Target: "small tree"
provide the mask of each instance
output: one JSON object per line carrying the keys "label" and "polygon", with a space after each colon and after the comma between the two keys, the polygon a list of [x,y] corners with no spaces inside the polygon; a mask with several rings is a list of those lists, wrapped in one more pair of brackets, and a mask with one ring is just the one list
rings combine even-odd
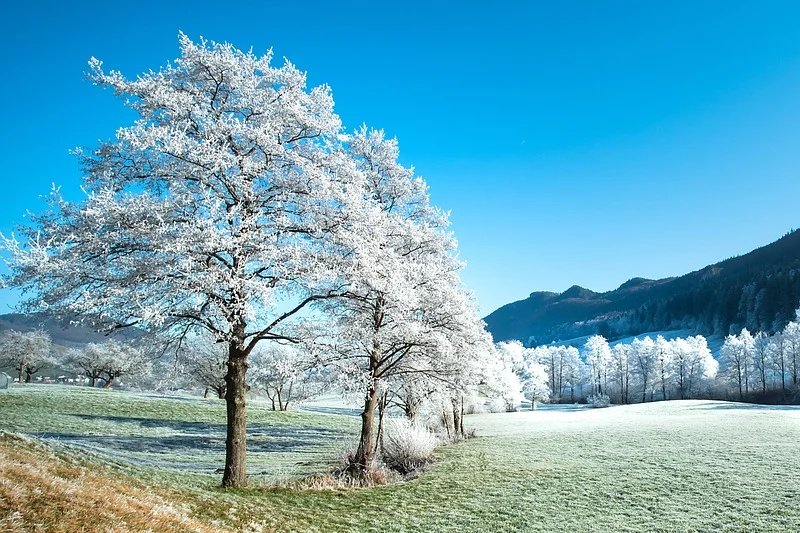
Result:
{"label": "small tree", "polygon": [[90,343],[83,350],[75,349],[71,350],[66,361],[68,365],[87,376],[90,380],[91,386],[95,386],[97,379],[103,380],[103,388],[110,388],[117,379],[123,376],[130,376],[134,375],[143,376],[149,372],[150,361],[141,351],[129,345],[113,340],[108,340],[102,343]]}
{"label": "small tree", "polygon": [[493,360],[488,362],[484,371],[488,390],[492,394],[500,399],[505,410],[509,412],[518,411],[520,402],[525,398],[522,392],[523,386],[519,376],[524,361],[525,349],[519,340],[518,341],[501,342],[496,345],[496,356]]}
{"label": "small tree", "polygon": [[789,361],[787,357],[787,345],[785,336],[782,332],[778,332],[770,338],[769,346],[767,350],[772,368],[775,374],[780,377],[781,385],[781,390],[786,390],[786,378]]}
{"label": "small tree", "polygon": [[646,402],[648,388],[655,379],[655,372],[657,359],[655,345],[654,341],[648,336],[643,339],[634,339],[631,346],[633,352],[634,366],[634,372],[638,377],[642,387],[642,402]]}
{"label": "small tree", "polygon": [[800,309],[796,311],[797,318],[787,324],[782,333],[787,353],[787,361],[788,371],[791,377],[792,384],[796,386],[800,381]]}
{"label": "small tree", "polygon": [[587,340],[584,346],[584,356],[587,363],[591,368],[592,372],[593,389],[593,393],[601,396],[605,394],[603,389],[607,382],[607,376],[611,365],[612,355],[607,341],[602,335],[594,335]]}
{"label": "small tree", "polygon": [[324,392],[329,386],[314,358],[295,346],[274,343],[254,353],[252,357],[252,377],[251,381],[253,389],[264,393],[271,401],[273,410],[286,411],[289,407],[290,402],[297,403],[307,400]]}
{"label": "small tree", "polygon": [[105,353],[101,350],[96,348],[99,346],[95,344],[90,344],[83,348],[73,348],[69,350],[64,358],[63,363],[66,367],[88,378],[90,387],[95,387],[98,379],[102,377],[105,364]]}
{"label": "small tree", "polygon": [[770,347],[771,339],[766,333],[759,331],[753,338],[752,348],[753,352],[753,365],[756,379],[761,384],[762,393],[766,393],[768,372],[771,366],[770,355]]}
{"label": "small tree", "polygon": [[522,389],[525,395],[529,397],[531,401],[531,410],[535,410],[537,401],[544,402],[549,399],[550,393],[548,384],[549,380],[548,372],[545,366],[539,362],[532,352],[532,350],[527,350],[532,354],[525,358],[521,374]]}
{"label": "small tree", "polygon": [[51,356],[52,344],[49,334],[41,330],[26,332],[21,332],[14,330],[9,330],[0,337],[0,367],[13,367],[18,374],[18,383],[30,383],[34,374],[45,367],[51,366],[56,363]]}
{"label": "small tree", "polygon": [[226,363],[228,358],[227,347],[223,344],[214,342],[213,338],[207,335],[202,335],[187,344],[186,348],[179,352],[179,359],[181,371],[189,380],[205,389],[204,397],[208,396],[208,391],[214,391],[219,399],[225,399],[227,385],[226,380],[227,368]]}

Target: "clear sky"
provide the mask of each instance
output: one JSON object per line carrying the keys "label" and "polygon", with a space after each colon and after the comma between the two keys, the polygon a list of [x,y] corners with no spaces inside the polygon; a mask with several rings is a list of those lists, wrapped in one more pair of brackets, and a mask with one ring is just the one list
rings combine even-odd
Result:
{"label": "clear sky", "polygon": [[[464,280],[475,291],[485,314],[534,290],[563,291],[575,283],[599,291],[610,290],[630,278],[679,275],[773,241],[800,222],[800,1],[575,2],[291,2],[150,2],[6,2],[0,22],[3,123],[0,129],[1,178],[0,231],[7,233],[28,211],[42,210],[40,197],[55,181],[67,195],[77,197],[81,169],[68,151],[75,146],[93,146],[133,118],[111,95],[82,80],[91,55],[129,76],[160,67],[178,55],[178,31],[262,53],[270,47],[308,73],[310,84],[330,84],[338,112],[349,131],[365,123],[399,138],[402,162],[413,165],[429,184],[434,202],[449,211],[465,262]],[[16,300],[14,292],[0,291],[0,312]]]}

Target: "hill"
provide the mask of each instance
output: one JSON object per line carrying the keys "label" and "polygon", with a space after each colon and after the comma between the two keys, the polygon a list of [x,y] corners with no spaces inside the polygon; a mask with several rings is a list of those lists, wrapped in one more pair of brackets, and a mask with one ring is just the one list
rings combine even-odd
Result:
{"label": "hill", "polygon": [[87,328],[60,322],[52,318],[41,315],[30,315],[14,313],[0,315],[0,333],[10,330],[15,330],[24,332],[41,329],[47,332],[55,344],[66,347],[74,347],[83,345],[90,342],[101,342],[107,338],[102,334]]}
{"label": "hill", "polygon": [[635,277],[611,292],[597,293],[579,286],[574,286],[560,294],[551,292],[534,292],[527,299],[507,304],[484,318],[496,341],[518,339],[529,344],[540,344],[600,333],[611,340],[657,330],[688,330],[705,335],[723,335],[743,328],[772,332],[783,327],[793,316],[800,300],[800,231],[792,231],[777,241],[741,256],[731,258],[679,277],[656,280]]}

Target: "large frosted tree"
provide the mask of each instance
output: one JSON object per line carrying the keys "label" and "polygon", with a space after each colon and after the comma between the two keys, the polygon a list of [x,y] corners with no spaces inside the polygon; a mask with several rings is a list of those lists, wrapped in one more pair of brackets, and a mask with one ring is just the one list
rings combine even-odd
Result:
{"label": "large frosted tree", "polygon": [[116,138],[82,154],[84,200],[72,203],[53,193],[50,209],[22,231],[22,240],[5,239],[12,256],[7,284],[22,287],[28,297],[23,309],[85,319],[96,327],[110,330],[132,326],[160,334],[165,341],[179,342],[195,330],[206,330],[218,342],[227,345],[226,377],[227,431],[223,487],[246,486],[246,379],[248,356],[261,340],[295,340],[290,321],[311,302],[334,295],[334,256],[346,244],[335,235],[352,210],[351,200],[363,198],[354,165],[343,155],[339,136],[341,128],[328,87],[306,88],[306,75],[288,62],[277,68],[271,64],[271,52],[264,56],[241,52],[227,44],[195,43],[180,35],[181,57],[165,68],[130,79],[115,71],[105,72],[100,61],[92,59],[90,77],[96,84],[112,90],[139,116],[133,125],[119,129]]}
{"label": "large frosted tree", "polygon": [[323,308],[335,318],[335,344],[329,351],[329,362],[339,367],[340,374],[348,378],[348,388],[362,395],[363,403],[361,434],[351,468],[361,476],[370,468],[374,454],[374,414],[382,395],[398,376],[419,376],[442,381],[452,381],[461,367],[456,347],[464,344],[463,339],[479,336],[483,330],[468,296],[462,288],[459,273],[462,264],[455,257],[456,240],[446,231],[448,223],[446,215],[431,205],[424,181],[414,177],[413,170],[398,163],[398,149],[396,140],[385,139],[383,133],[363,128],[348,139],[348,148],[356,168],[367,180],[366,199],[373,203],[371,209],[352,214],[342,232],[356,232],[346,240],[355,244],[344,258],[339,283],[347,287],[343,297],[324,303]]}

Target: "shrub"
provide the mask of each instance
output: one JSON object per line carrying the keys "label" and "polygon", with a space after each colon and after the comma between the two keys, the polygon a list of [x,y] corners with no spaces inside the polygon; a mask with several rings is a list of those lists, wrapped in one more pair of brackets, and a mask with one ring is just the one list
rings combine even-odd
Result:
{"label": "shrub", "polygon": [[383,459],[387,466],[403,474],[407,474],[431,462],[433,452],[438,443],[436,438],[430,431],[419,424],[412,423],[406,419],[389,419],[384,436]]}
{"label": "shrub", "polygon": [[489,412],[494,413],[516,412],[519,411],[519,406],[509,400],[502,398],[496,398],[492,399],[489,405]]}
{"label": "shrub", "polygon": [[483,397],[476,395],[469,395],[464,398],[464,414],[478,414],[486,412],[485,405],[486,401]]}
{"label": "shrub", "polygon": [[604,394],[602,395],[592,395],[587,398],[588,403],[594,408],[601,408],[610,407],[611,403],[610,397]]}

